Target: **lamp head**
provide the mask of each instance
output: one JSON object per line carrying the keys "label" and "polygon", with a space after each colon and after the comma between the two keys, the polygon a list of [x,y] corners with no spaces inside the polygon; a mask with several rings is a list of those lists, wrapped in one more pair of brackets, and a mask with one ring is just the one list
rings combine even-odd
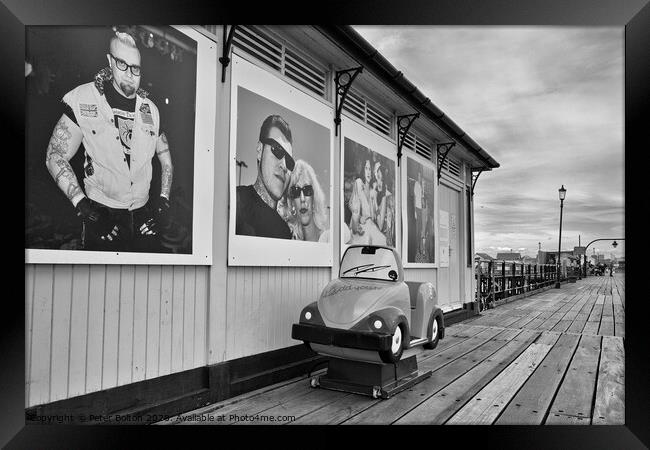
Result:
{"label": "lamp head", "polygon": [[559,194],[559,198],[562,202],[565,199],[566,195],[566,190],[562,184],[562,187],[558,190]]}

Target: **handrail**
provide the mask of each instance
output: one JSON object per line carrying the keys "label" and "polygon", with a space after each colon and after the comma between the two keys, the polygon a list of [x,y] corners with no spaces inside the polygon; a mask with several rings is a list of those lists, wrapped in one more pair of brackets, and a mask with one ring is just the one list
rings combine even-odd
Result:
{"label": "handrail", "polygon": [[[514,295],[518,295],[554,284],[557,278],[557,268],[555,264],[526,264],[522,262],[499,260],[488,260],[480,259],[475,261],[475,273],[476,283],[475,298],[479,303],[479,310],[491,307],[494,302]],[[574,269],[563,266],[560,276],[560,280],[566,280],[568,276],[574,276]]]}

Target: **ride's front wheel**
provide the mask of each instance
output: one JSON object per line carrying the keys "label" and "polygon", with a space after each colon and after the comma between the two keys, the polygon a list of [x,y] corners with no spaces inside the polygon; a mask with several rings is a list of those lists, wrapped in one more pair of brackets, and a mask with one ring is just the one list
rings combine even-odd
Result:
{"label": "ride's front wheel", "polygon": [[401,356],[403,352],[403,331],[402,326],[400,323],[395,329],[392,339],[391,346],[389,350],[380,352],[380,357],[384,363],[394,363],[400,360]]}
{"label": "ride's front wheel", "polygon": [[435,349],[438,343],[440,337],[441,329],[439,322],[439,318],[435,316],[432,326],[431,341],[430,341],[423,345],[423,348],[430,350]]}

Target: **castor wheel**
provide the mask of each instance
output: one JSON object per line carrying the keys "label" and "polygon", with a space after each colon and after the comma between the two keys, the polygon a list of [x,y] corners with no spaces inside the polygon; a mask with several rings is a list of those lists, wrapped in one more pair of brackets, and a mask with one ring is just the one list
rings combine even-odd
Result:
{"label": "castor wheel", "polygon": [[374,386],[372,390],[372,397],[376,399],[380,397],[381,395],[381,388],[377,386]]}
{"label": "castor wheel", "polygon": [[320,385],[319,381],[319,377],[312,377],[310,380],[310,385],[312,388],[316,388]]}

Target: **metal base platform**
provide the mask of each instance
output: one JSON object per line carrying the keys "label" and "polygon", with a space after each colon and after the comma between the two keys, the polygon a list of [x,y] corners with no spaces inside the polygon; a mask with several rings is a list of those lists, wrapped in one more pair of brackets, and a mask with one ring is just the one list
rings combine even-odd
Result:
{"label": "metal base platform", "polygon": [[418,383],[431,375],[433,371],[420,372],[418,368],[415,354],[394,364],[374,363],[330,357],[327,373],[324,375],[312,377],[310,381],[311,386],[340,391],[353,393],[386,399]]}

